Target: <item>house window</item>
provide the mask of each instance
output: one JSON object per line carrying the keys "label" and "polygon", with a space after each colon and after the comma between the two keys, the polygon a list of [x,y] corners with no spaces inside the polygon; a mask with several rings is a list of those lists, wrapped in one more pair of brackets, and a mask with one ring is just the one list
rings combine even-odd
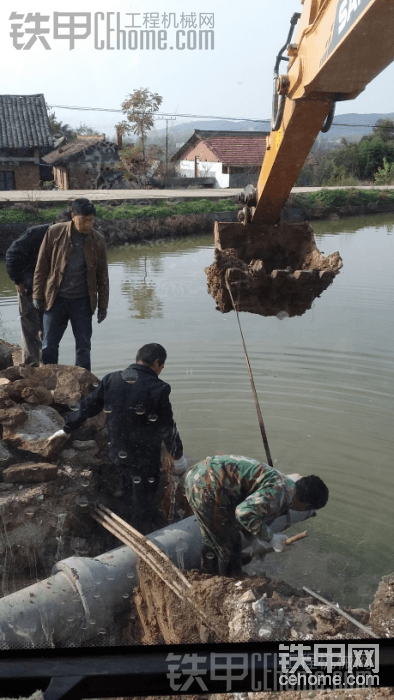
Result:
{"label": "house window", "polygon": [[0,171],[0,190],[15,190],[15,179],[14,172],[12,171]]}

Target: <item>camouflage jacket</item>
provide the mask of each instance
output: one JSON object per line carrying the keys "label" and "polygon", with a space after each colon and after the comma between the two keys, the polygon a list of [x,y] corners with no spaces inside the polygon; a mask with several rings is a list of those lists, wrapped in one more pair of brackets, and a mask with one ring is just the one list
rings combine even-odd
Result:
{"label": "camouflage jacket", "polygon": [[191,485],[192,490],[197,489],[210,491],[215,501],[215,505],[224,509],[234,511],[235,519],[248,533],[265,541],[271,540],[272,532],[267,526],[277,517],[286,512],[291,506],[295,488],[295,482],[277,470],[255,460],[241,456],[227,455],[221,455],[205,459],[203,463],[199,464]]}

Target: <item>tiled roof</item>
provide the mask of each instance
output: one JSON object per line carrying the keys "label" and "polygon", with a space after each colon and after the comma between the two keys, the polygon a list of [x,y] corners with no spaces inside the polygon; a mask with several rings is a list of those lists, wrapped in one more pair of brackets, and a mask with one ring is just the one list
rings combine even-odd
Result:
{"label": "tiled roof", "polygon": [[18,148],[53,147],[53,138],[51,133],[49,120],[43,93],[34,95],[0,95],[0,148]]}
{"label": "tiled roof", "polygon": [[[61,146],[57,149],[49,153],[42,158],[42,160],[51,165],[66,163],[75,160],[75,156],[79,154],[93,146],[97,146],[97,145],[105,142],[105,135],[99,135],[97,136],[79,136],[74,140]],[[113,148],[115,144],[111,144],[109,145]]]}
{"label": "tiled roof", "polygon": [[260,166],[263,160],[266,148],[266,137],[269,132],[253,131],[221,131],[195,130],[195,132],[188,142],[178,150],[171,160],[181,160],[186,153],[200,140],[208,147],[220,162],[227,166]]}

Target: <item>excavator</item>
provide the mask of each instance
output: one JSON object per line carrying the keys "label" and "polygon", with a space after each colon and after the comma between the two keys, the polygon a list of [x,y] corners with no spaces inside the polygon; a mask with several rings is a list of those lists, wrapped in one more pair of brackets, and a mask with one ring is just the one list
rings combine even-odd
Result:
{"label": "excavator", "polygon": [[[303,11],[292,16],[286,42],[276,57],[273,80],[274,86],[271,132],[266,138],[266,150],[256,188],[249,185],[241,195],[242,209],[238,212],[238,223],[215,222],[215,261],[206,270],[209,292],[216,301],[217,307],[223,314],[233,309],[263,315],[280,317],[302,315],[331,283],[342,267],[342,261],[338,251],[326,257],[317,249],[311,226],[308,222],[294,224],[286,223],[281,215],[282,209],[320,131],[327,132],[332,123],[337,102],[356,98],[374,78],[394,60],[394,0],[301,0]],[[287,72],[280,73],[281,62],[287,63]],[[297,25],[294,42],[292,37]]]}

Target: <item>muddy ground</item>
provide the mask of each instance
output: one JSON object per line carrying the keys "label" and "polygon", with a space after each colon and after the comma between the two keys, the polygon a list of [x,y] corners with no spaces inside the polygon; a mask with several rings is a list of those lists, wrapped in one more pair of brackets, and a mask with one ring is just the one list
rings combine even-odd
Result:
{"label": "muddy ground", "polygon": [[[394,574],[384,577],[368,610],[361,608],[343,608],[356,622],[351,622],[330,606],[321,602],[301,589],[296,589],[285,583],[265,576],[251,577],[244,573],[241,579],[214,577],[194,572],[184,572],[192,587],[192,597],[210,622],[210,627],[195,612],[187,602],[178,598],[143,562],[138,567],[140,585],[135,591],[125,637],[128,644],[189,644],[223,641],[228,642],[329,639],[355,639],[377,637],[394,637]],[[357,621],[370,630],[373,634],[359,627]]]}
{"label": "muddy ground", "polygon": [[[16,364],[0,372],[0,416],[2,433],[0,443],[0,592],[4,596],[50,575],[53,565],[59,560],[75,555],[94,557],[121,544],[90,517],[88,506],[100,501],[116,512],[119,487],[116,474],[106,454],[108,439],[105,413],[90,419],[64,443],[52,445],[47,438],[62,424],[64,415],[98,383],[94,375],[80,368],[54,365],[36,368]],[[176,596],[144,563],[139,562],[139,580],[124,627],[121,644],[192,644],[211,641],[243,642],[248,641],[331,639],[354,639],[373,636],[342,616],[334,609],[302,591],[267,576],[249,577],[245,572],[239,580],[203,575],[196,571],[184,573],[190,585],[194,608],[186,601]],[[344,609],[356,620],[381,638],[394,637],[394,573],[383,578],[370,609]],[[164,454],[160,492],[161,504],[157,512],[157,528],[178,520],[190,513],[179,481],[175,486],[169,476],[169,459]],[[18,361],[18,348],[13,348],[14,363]],[[352,697],[335,690],[337,697]],[[304,695],[287,695],[288,700]]]}

